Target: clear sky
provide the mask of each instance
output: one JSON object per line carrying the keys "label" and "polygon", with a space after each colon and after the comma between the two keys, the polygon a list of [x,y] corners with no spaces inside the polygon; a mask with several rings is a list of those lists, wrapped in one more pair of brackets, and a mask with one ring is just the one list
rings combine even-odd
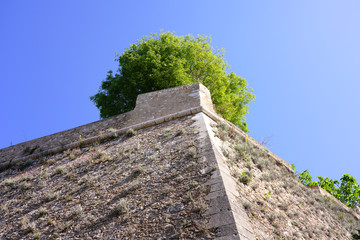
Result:
{"label": "clear sky", "polygon": [[360,77],[360,1],[300,0],[208,1],[156,1],[92,1],[86,0],[25,1],[15,0],[0,2],[0,100],[2,104],[0,123],[0,149],[8,146],[99,120],[99,111],[88,98],[97,92],[109,69],[116,70],[115,53],[120,53],[141,37],[161,30],[175,32],[179,35],[192,34],[210,35],[213,39],[212,46],[226,49],[225,57],[235,73],[245,78],[254,90],[257,99],[250,105],[250,112],[247,116],[251,136],[258,140],[271,136],[269,149],[289,163],[294,163],[300,172],[308,168],[312,176],[328,176],[339,180],[344,173],[350,174],[360,181]]}

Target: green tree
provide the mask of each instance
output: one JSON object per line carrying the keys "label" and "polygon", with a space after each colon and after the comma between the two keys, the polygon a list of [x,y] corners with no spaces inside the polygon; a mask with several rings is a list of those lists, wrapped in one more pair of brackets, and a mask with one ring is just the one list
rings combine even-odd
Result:
{"label": "green tree", "polygon": [[341,194],[340,195],[338,184],[339,186],[339,181],[330,179],[331,178],[327,177],[324,178],[320,176],[318,176],[319,181],[315,182],[315,184],[321,187],[335,197],[339,199]]}
{"label": "green tree", "polygon": [[[296,172],[298,178],[301,183],[307,186],[319,186],[321,187],[346,205],[350,207],[360,206],[360,187],[355,178],[348,174],[344,174],[340,181],[331,179],[329,177],[325,177],[318,176],[318,181],[313,181],[311,176],[308,171],[309,170],[304,170],[302,173]],[[292,169],[296,170],[295,166],[296,165],[292,164]]]}
{"label": "green tree", "polygon": [[163,32],[144,37],[135,44],[133,44],[120,56],[115,60],[119,62],[119,67],[116,74],[109,70],[106,80],[102,81],[99,92],[90,98],[100,110],[100,117],[105,118],[132,110],[135,106],[137,94],[143,93],[199,82],[206,86],[211,93],[213,102],[215,106],[216,111],[226,119],[232,122],[238,126],[244,131],[248,132],[245,115],[248,111],[248,103],[255,98],[245,79],[232,72],[228,73],[229,65],[225,62],[224,57],[223,49],[215,49],[210,45],[211,41],[211,37],[201,36],[194,37],[190,35],[184,36],[177,36],[169,32]]}
{"label": "green tree", "polygon": [[344,174],[342,178],[339,180],[341,180],[339,190],[339,199],[346,204],[351,207],[358,206],[360,206],[360,187],[354,177],[348,174]]}
{"label": "green tree", "polygon": [[316,184],[313,180],[312,182],[312,178],[307,169],[305,170],[301,173],[297,173],[299,181],[303,184],[307,186],[315,186]]}

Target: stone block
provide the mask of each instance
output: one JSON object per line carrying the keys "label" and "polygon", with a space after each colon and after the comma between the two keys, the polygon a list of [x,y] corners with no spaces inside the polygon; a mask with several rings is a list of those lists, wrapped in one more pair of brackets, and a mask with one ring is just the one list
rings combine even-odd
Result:
{"label": "stone block", "polygon": [[220,226],[216,228],[216,233],[217,237],[232,236],[237,236],[238,238],[238,232],[235,224],[230,224],[226,225]]}
{"label": "stone block", "polygon": [[222,226],[231,224],[235,224],[234,217],[231,211],[226,211],[222,212],[212,215],[211,216],[209,224],[210,228],[216,228]]}

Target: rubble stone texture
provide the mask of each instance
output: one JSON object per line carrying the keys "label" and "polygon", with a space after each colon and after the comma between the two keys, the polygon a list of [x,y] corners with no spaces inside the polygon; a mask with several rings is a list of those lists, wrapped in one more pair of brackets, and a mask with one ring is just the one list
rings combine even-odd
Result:
{"label": "rubble stone texture", "polygon": [[209,91],[199,83],[140,95],[135,109],[130,112],[0,150],[0,239],[267,239],[351,239],[351,233],[360,228],[358,214],[317,190],[309,189],[300,184],[288,164],[231,124],[217,116],[212,105]]}

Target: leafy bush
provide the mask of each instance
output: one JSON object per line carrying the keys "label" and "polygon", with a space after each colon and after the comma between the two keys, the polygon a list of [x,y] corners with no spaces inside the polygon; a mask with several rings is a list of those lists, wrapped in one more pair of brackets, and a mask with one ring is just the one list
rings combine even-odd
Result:
{"label": "leafy bush", "polygon": [[239,179],[240,182],[246,185],[251,182],[252,178],[252,176],[251,172],[247,171],[243,171],[238,179]]}

